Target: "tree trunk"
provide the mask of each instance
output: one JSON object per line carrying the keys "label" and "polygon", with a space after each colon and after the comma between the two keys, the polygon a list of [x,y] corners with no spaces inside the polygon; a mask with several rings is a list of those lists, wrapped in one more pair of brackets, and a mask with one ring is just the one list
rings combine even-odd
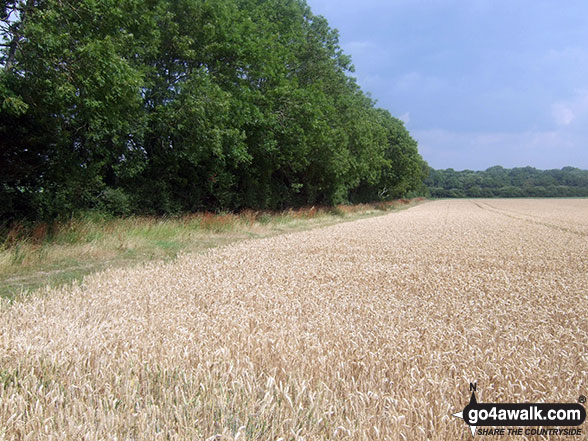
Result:
{"label": "tree trunk", "polygon": [[9,25],[6,37],[9,42],[7,45],[8,49],[4,69],[11,72],[14,68],[17,50],[22,37],[22,32],[24,24],[28,15],[35,5],[35,0],[30,0],[22,1],[22,0],[17,4],[15,4],[14,8],[19,14],[17,21],[13,23],[8,23]]}

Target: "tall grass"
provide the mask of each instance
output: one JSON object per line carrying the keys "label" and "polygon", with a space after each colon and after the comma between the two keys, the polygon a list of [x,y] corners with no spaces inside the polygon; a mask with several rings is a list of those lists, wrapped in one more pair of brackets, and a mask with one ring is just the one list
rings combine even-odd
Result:
{"label": "tall grass", "polygon": [[146,260],[174,258],[179,252],[200,251],[207,248],[253,237],[262,237],[371,215],[407,205],[410,201],[402,200],[385,203],[330,207],[308,207],[277,212],[246,210],[239,213],[196,213],[173,217],[134,216],[122,218],[107,216],[94,212],[85,213],[64,222],[47,223],[43,222],[29,224],[18,222],[0,227],[0,296],[12,296],[18,291],[34,289],[47,283],[59,284],[109,266],[133,263]]}

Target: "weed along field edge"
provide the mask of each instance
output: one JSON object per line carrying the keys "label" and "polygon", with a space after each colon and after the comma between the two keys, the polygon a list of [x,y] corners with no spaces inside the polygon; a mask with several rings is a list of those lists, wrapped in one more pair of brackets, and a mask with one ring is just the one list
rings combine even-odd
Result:
{"label": "weed along field edge", "polygon": [[198,213],[176,217],[143,217],[113,218],[91,213],[66,222],[52,224],[38,223],[31,225],[17,223],[0,229],[0,297],[14,298],[46,286],[54,287],[80,280],[86,275],[108,268],[133,265],[152,260],[171,260],[181,253],[199,252],[212,248],[244,240],[265,237],[335,224],[383,214],[407,208],[423,202],[422,198],[368,204],[344,205],[333,207],[313,207],[287,210],[282,212],[246,211],[236,214]]}
{"label": "weed along field edge", "polygon": [[[390,214],[288,234],[238,242],[169,260],[152,260],[135,267],[119,266],[86,276],[82,283],[46,289],[13,302],[2,301],[0,316],[0,439],[209,440],[425,440],[470,439],[471,434],[461,412],[471,399],[473,385],[479,403],[575,403],[588,392],[588,321],[588,199],[532,200],[437,200]],[[524,439],[524,432],[505,432],[501,439]],[[582,439],[572,435],[552,439]],[[542,439],[538,434],[525,439]]]}

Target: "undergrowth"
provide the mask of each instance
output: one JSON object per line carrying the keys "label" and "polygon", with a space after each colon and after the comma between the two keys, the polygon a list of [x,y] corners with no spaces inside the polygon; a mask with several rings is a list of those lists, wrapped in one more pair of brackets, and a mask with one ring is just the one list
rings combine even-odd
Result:
{"label": "undergrowth", "polygon": [[123,265],[147,260],[174,258],[180,252],[193,252],[249,238],[262,237],[350,220],[408,206],[423,199],[403,200],[396,201],[329,207],[309,207],[285,210],[280,212],[247,210],[237,213],[196,213],[173,217],[136,216],[124,217],[114,217],[95,212],[87,212],[63,222],[38,222],[34,223],[16,222],[0,226],[0,297],[13,297],[19,293],[47,285],[57,285],[81,278],[85,275],[113,265]]}

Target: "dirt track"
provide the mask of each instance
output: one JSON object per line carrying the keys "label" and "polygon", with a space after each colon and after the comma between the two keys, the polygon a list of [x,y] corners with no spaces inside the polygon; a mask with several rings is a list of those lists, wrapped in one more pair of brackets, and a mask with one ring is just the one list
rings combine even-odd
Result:
{"label": "dirt track", "polygon": [[478,401],[507,402],[576,402],[580,394],[588,395],[588,200],[459,200],[430,202],[399,213],[310,231],[245,242],[181,258],[170,264],[148,264],[141,268],[112,270],[86,278],[82,287],[54,290],[2,309],[0,317],[0,439],[163,439],[259,439],[440,440],[472,438],[464,423],[450,415],[463,409],[469,398],[468,383],[478,382]]}

